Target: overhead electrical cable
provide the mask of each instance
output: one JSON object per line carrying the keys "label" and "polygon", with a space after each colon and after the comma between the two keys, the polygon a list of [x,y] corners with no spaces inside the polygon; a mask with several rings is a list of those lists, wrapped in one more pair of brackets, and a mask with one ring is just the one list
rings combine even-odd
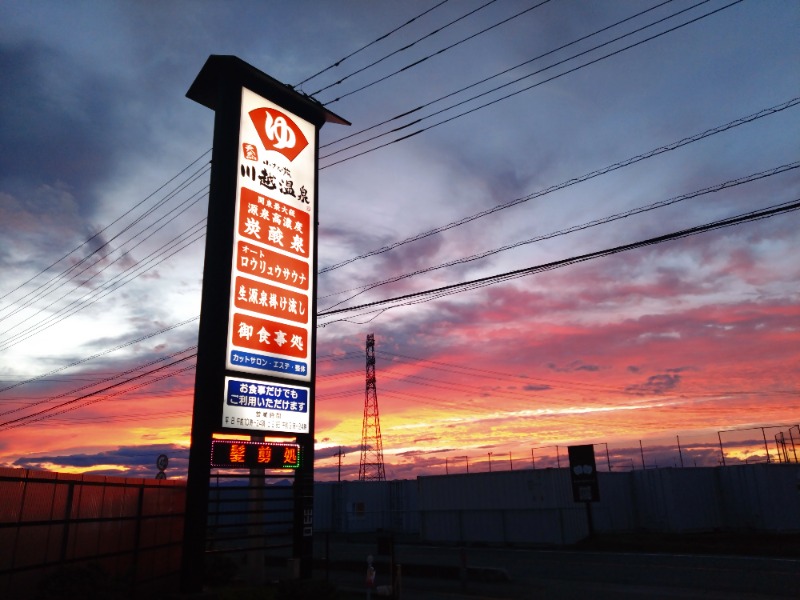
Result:
{"label": "overhead electrical cable", "polygon": [[[151,370],[139,374],[97,390],[72,399],[54,406],[43,409],[27,415],[22,416],[0,423],[0,430],[13,428],[43,418],[42,415],[48,415],[52,416],[62,413],[54,411],[67,407],[71,407],[80,402],[99,395],[132,382],[154,374],[196,357],[196,352],[194,354],[180,358],[167,364]],[[154,383],[153,379],[147,383]]]}
{"label": "overhead electrical cable", "polygon": [[[471,260],[512,247],[561,235],[591,226],[656,208],[702,194],[716,191],[797,168],[798,162],[793,163],[726,182],[691,193],[669,199],[613,215],[535,238],[488,251],[479,255],[458,259],[452,262],[407,274],[376,284],[369,284],[370,288],[390,281],[394,281],[439,268]],[[53,371],[47,374],[0,389],[1,392],[38,379],[91,359],[114,350],[112,349]],[[121,348],[175,328],[198,319],[199,317],[192,318],[116,348]],[[353,289],[361,289],[366,286]],[[347,355],[340,358],[347,358]]]}
{"label": "overhead electrical cable", "polygon": [[320,297],[321,299],[354,291],[358,292],[345,299],[340,301],[328,308],[332,308],[350,300],[363,293],[389,283],[394,283],[418,275],[478,260],[522,246],[554,238],[606,224],[629,217],[658,209],[704,195],[717,192],[800,168],[800,161],[794,162],[731,180],[688,193],[596,219],[555,231],[505,245],[464,257],[396,276],[377,282],[368,284]]}
{"label": "overhead electrical cable", "polygon": [[[114,221],[107,226],[90,237],[75,248],[48,266],[43,269],[26,281],[20,284],[16,287],[0,296],[0,300],[4,299],[33,281],[56,265],[105,232],[111,227],[128,215],[167,186],[195,164],[211,151],[210,148],[174,176],[163,184],[142,200],[133,206]],[[1,312],[5,309],[0,309]]]}
{"label": "overhead electrical cable", "polygon": [[0,342],[0,351],[3,351],[33,336],[97,302],[110,294],[194,243],[205,237],[205,217],[178,237],[174,238],[141,260],[137,262],[135,268],[126,270],[97,288],[89,291],[55,313],[11,337]]}
{"label": "overhead electrical cable", "polygon": [[[190,410],[153,414],[153,412],[149,412],[138,414],[130,414],[123,417],[116,416],[110,419],[113,423],[150,421],[158,419],[160,423],[163,419],[176,418],[191,418],[193,413]],[[49,418],[49,425],[55,425],[59,426],[68,425],[73,425],[85,423],[93,423],[99,421],[109,422],[109,417],[104,415],[93,417],[79,417]]]}
{"label": "overhead electrical cable", "polygon": [[[348,161],[405,140],[462,117],[473,113],[560,78],[590,66],[661,37],[743,2],[745,0],[734,0],[734,2],[644,39],[599,57],[538,82],[525,87],[470,109],[374,147],[319,167],[322,170]],[[501,88],[494,89],[422,118],[414,122],[387,133],[395,132],[450,109],[464,104]],[[327,154],[326,158],[346,149],[346,148]],[[572,59],[565,59],[558,64]],[[542,70],[551,69],[553,65]],[[703,0],[702,4],[711,0]]]}
{"label": "overhead electrical cable", "polygon": [[[111,382],[141,370],[179,356],[197,348],[197,346],[192,346],[154,359],[117,373],[78,387],[62,393],[44,398],[39,397],[32,399],[38,404],[47,404],[64,397],[68,397],[88,389]],[[0,412],[0,417],[29,409],[27,405]]]}
{"label": "overhead electrical cable", "polygon": [[162,334],[198,320],[199,320],[199,315],[169,326],[106,350],[102,351],[39,375],[20,381],[14,383],[5,387],[0,388],[0,394],[9,390],[43,379],[72,367],[80,365],[102,356],[105,356],[114,352]]}
{"label": "overhead electrical cable", "polygon": [[438,369],[457,374],[465,374],[473,375],[478,373],[483,377],[488,377],[504,381],[517,380],[521,383],[534,381],[544,383],[548,385],[557,385],[567,387],[587,388],[591,390],[609,391],[625,393],[617,387],[552,379],[544,379],[532,377],[525,374],[515,374],[476,367],[472,365],[466,367],[442,361],[432,360],[384,350],[380,350],[375,353],[380,356],[384,355],[409,361],[415,364],[420,363],[434,365],[430,368]]}
{"label": "overhead electrical cable", "polygon": [[[157,194],[205,156],[211,150],[208,150],[169,180],[108,225],[90,237],[78,246],[26,281],[3,295],[0,299],[1,300],[20,290],[85,246],[90,243],[104,233],[108,232],[110,228],[132,213]],[[25,295],[40,297],[42,288],[47,288],[71,272],[81,264],[98,253],[123,232],[129,229],[131,225],[127,225],[122,231],[90,252],[87,256],[31,291],[27,291]],[[208,169],[205,165],[193,173],[188,179],[196,178],[197,173]],[[14,304],[10,304],[0,309],[1,313]],[[139,216],[133,223],[137,223],[143,216]],[[166,198],[172,197],[173,193],[169,193]],[[152,209],[143,214],[149,214]],[[163,203],[164,199],[159,204]]]}
{"label": "overhead electrical cable", "polygon": [[297,88],[332,69],[340,66],[343,62],[356,55],[377,43],[382,41],[439,7],[449,1],[447,0],[442,0],[439,3],[410,19],[401,25],[393,29],[338,60],[334,63],[312,75],[292,87]]}
{"label": "overhead electrical cable", "polygon": [[[135,262],[98,286],[85,292],[81,297],[70,302],[68,296],[54,300],[24,320],[4,331],[0,335],[6,334],[30,320],[35,316],[63,300],[70,303],[69,304],[39,321],[36,325],[30,326],[26,332],[44,322],[49,322],[66,312],[72,306],[107,289],[132,272],[137,270],[141,271],[142,267],[166,252],[164,249],[179,243],[188,236],[199,234],[204,236],[204,224],[207,219],[203,218],[186,230],[143,258]],[[156,229],[130,249],[107,263],[90,276],[86,281],[87,283],[117,263],[125,259],[130,259],[130,251],[136,248],[169,223],[191,207],[190,205]],[[20,332],[0,342],[0,348],[7,342],[26,333]],[[84,286],[78,285],[74,290],[78,290]],[[200,198],[196,198],[192,204],[196,203]]]}
{"label": "overhead electrical cable", "polygon": [[[87,406],[91,404],[134,391],[170,377],[181,374],[196,368],[196,364],[188,366],[177,371],[146,380],[135,386],[117,391],[116,393],[97,398],[95,397],[102,395],[111,390],[162,371],[182,362],[196,357],[198,353],[194,352],[162,366],[128,378],[120,382],[105,387],[33,413],[0,423],[0,430],[20,426],[45,419]],[[83,386],[50,398],[46,402],[53,401],[100,384],[109,382],[193,350],[196,350],[197,346],[191,346],[117,374],[103,381]],[[319,362],[344,358],[339,356],[320,357]],[[3,412],[0,416],[18,412],[24,409],[15,409]],[[77,404],[90,398],[94,399],[82,404]]]}
{"label": "overhead electrical cable", "polygon": [[[91,405],[153,384],[157,382],[180,374],[191,370],[196,367],[192,365],[173,372],[168,373],[131,387],[100,397],[94,397],[108,390],[102,390],[88,394],[62,406],[69,404],[71,405],[52,411],[44,411],[36,415],[31,415],[27,417],[18,419],[19,422],[11,422],[8,424],[0,424],[0,430],[10,429],[31,424],[29,423],[37,422]],[[163,367],[156,369],[149,374],[163,370],[190,358],[186,357]],[[106,389],[113,389],[127,382],[125,382],[111,386]],[[70,404],[73,402],[89,399],[82,404]]]}
{"label": "overhead electrical cable", "polygon": [[498,0],[489,0],[488,2],[446,24],[402,47],[363,67],[312,93],[311,96],[315,96],[322,92],[339,85],[348,79],[362,72],[379,64],[387,59],[411,48],[420,42],[433,36],[464,19],[476,13],[497,1]]}
{"label": "overhead electrical cable", "polygon": [[[17,308],[0,320],[5,320],[9,317],[43,300],[100,263],[117,251],[121,251],[125,246],[177,210],[182,206],[186,207],[177,214],[179,215],[200,200],[193,195],[177,207],[158,218],[154,223],[147,225],[137,233],[121,243],[119,247],[101,256],[98,252],[103,248],[109,247],[111,243],[133,229],[137,225],[160,208],[165,207],[168,202],[177,197],[177,194],[185,190],[210,169],[204,166],[181,184],[179,188],[172,191],[155,205],[103,243],[103,245],[94,252],[77,261],[67,269],[38,288],[30,293],[30,299],[26,302],[18,304]],[[93,276],[81,282],[75,289],[79,288],[95,277]],[[1,335],[19,325],[15,325],[0,334]],[[62,300],[66,297],[62,295],[55,302]],[[94,262],[88,261],[96,257]],[[45,309],[39,309],[36,314]],[[84,264],[83,268],[78,270]]]}
{"label": "overhead electrical cable", "polygon": [[513,67],[508,68],[502,71],[433,100],[378,123],[354,132],[321,145],[319,149],[323,149],[372,130],[422,110],[451,97],[522,67],[561,50],[597,35],[670,3],[675,0],[664,0],[663,2],[618,21],[610,25],[597,30],[528,60]]}
{"label": "overhead electrical cable", "polygon": [[800,96],[787,101],[696,134],[656,148],[635,156],[530,194],[495,206],[463,218],[368,252],[320,269],[317,273],[322,274],[342,267],[359,260],[387,252],[396,248],[460,226],[497,212],[572,186],[650,158],[682,147],[695,142],[777,113],[800,104]]}
{"label": "overhead electrical cable", "polygon": [[[407,123],[394,128],[385,132],[377,134],[321,156],[320,159],[325,159],[348,150],[403,130],[466,104],[540,74],[553,68],[564,64],[582,56],[589,54],[597,50],[666,21],[711,1],[712,0],[701,0],[701,1],[689,7],[671,14],[607,41],[556,62],[532,72],[480,93]],[[493,78],[492,77],[470,85],[444,97],[449,97]],[[557,49],[539,56],[522,64],[527,64],[552,53],[558,50]],[[495,100],[495,102],[505,99],[516,94],[511,94]],[[406,116],[416,111],[414,110],[404,112],[401,116]],[[553,78],[543,81],[536,85],[551,81]],[[477,108],[481,108],[493,104],[494,102],[488,104]],[[475,111],[468,111],[465,115]],[[515,67],[508,70],[513,70],[518,67]],[[593,63],[587,63],[587,66]],[[554,78],[560,77],[560,74]],[[526,88],[524,91],[531,88]]]}
{"label": "overhead electrical cable", "polygon": [[[635,29],[532,72],[475,95],[412,121],[394,128],[320,156],[322,160],[397,132],[454,109],[493,93],[540,74],[546,71],[588,54],[647,29],[655,26],[709,2],[712,0],[701,0],[695,4],[656,20],[648,24]],[[554,53],[608,29],[604,28],[593,33],[556,48],[492,76],[476,82],[413,110],[404,112],[398,118],[410,115],[422,108],[428,107],[444,99],[451,97],[469,89]],[[643,13],[638,14],[609,27],[613,26],[636,17]],[[661,4],[646,11],[656,9]]]}
{"label": "overhead electrical cable", "polygon": [[[357,312],[364,314],[375,311],[422,303],[450,295],[483,287],[529,275],[543,272],[643,247],[671,241],[717,229],[733,226],[752,221],[769,218],[800,209],[800,198],[792,201],[772,206],[765,209],[745,213],[667,234],[639,241],[543,264],[431,289],[421,291],[351,307],[320,311],[317,317],[330,317]],[[332,321],[317,326],[324,327],[336,321]]]}
{"label": "overhead electrical cable", "polygon": [[[391,304],[391,308],[430,301],[449,295],[482,287],[509,280],[639,248],[674,240],[721,228],[733,226],[752,221],[769,218],[800,209],[800,198],[763,209],[742,214],[648,239],[544,264],[499,274],[474,280],[423,291],[349,308],[321,312],[318,316],[327,317],[361,310],[372,309],[377,306]],[[79,407],[74,404],[165,369],[196,356],[196,352],[163,366],[107,387],[35,413],[0,423],[0,429],[8,429],[57,415]],[[151,384],[155,381],[177,374],[177,373],[146,382],[127,391]],[[178,372],[189,370],[194,367],[187,367]],[[107,396],[91,402],[103,400],[111,396]],[[328,326],[330,322],[317,327]],[[124,390],[113,395],[120,395]]]}
{"label": "overhead electrical cable", "polygon": [[[200,190],[162,216],[155,222],[147,226],[124,241],[117,249],[119,253],[116,259],[112,260],[83,280],[65,295],[63,294],[45,306],[39,308],[18,323],[1,332],[0,336],[7,334],[59,302],[65,302],[69,300],[68,294],[76,292],[100,275],[109,268],[122,260],[130,257],[130,253],[152,237],[159,231],[190,209],[206,196],[207,196],[207,187]],[[36,299],[42,299],[59,288],[82,275],[87,271],[94,268],[112,254],[108,254],[94,263],[87,265],[77,273],[73,273],[68,280],[65,280],[57,287]],[[139,238],[149,231],[148,235],[129,247],[127,247]],[[29,305],[20,305],[14,313],[22,310]],[[134,267],[129,267],[116,276],[117,278]],[[97,289],[89,291],[89,295]],[[35,302],[31,301],[29,306]],[[51,319],[52,315],[46,319]]]}
{"label": "overhead electrical cable", "polygon": [[344,94],[343,94],[332,100],[323,102],[327,105],[335,103],[344,98],[355,94],[413,68],[432,58],[440,55],[495,28],[507,23],[551,1],[549,0],[542,0],[542,1],[480,31],[458,41],[435,52],[413,62],[389,74]]}

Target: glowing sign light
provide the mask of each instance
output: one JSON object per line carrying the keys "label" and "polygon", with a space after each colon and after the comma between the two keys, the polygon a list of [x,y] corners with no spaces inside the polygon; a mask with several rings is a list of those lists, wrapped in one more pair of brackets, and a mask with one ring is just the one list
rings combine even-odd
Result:
{"label": "glowing sign light", "polygon": [[296,469],[300,467],[300,445],[296,443],[262,442],[257,442],[233,440],[220,440],[214,439],[212,443],[211,466],[218,468],[277,469]]}
{"label": "glowing sign light", "polygon": [[281,108],[270,100],[244,87],[241,91],[238,155],[234,204],[235,208],[228,327],[226,368],[231,371],[272,376],[304,382],[311,382],[312,346],[312,310],[315,280],[313,270],[316,236],[314,213],[316,198],[316,128],[314,124]]}

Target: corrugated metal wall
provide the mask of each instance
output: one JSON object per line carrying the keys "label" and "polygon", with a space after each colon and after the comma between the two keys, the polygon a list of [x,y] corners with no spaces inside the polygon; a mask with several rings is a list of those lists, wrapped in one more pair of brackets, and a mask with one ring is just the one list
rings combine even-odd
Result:
{"label": "corrugated metal wall", "polygon": [[[422,477],[415,481],[317,484],[315,506],[317,531],[359,532],[380,530],[418,534],[424,541],[563,545],[577,542],[588,534],[587,506],[573,501],[569,469],[524,470]],[[676,533],[721,530],[744,530],[770,532],[800,532],[800,464],[760,464],[714,468],[673,468],[599,473],[600,501],[591,504],[592,521],[595,532],[655,531]],[[398,493],[403,499],[403,509],[399,508]]]}
{"label": "corrugated metal wall", "polygon": [[416,533],[419,529],[419,518],[417,486],[417,480],[398,480],[396,481],[372,482],[344,481],[330,482],[315,483],[314,513],[316,531],[344,532],[353,532],[384,531],[402,533]]}
{"label": "corrugated metal wall", "polygon": [[82,568],[89,562],[102,568],[104,574],[110,577],[124,577],[128,587],[143,590],[156,586],[163,587],[167,580],[176,583],[179,569],[185,505],[185,482],[176,480],[150,480],[52,473],[0,468],[0,596],[20,598],[35,594],[39,585],[48,583],[48,578],[66,566],[75,569]]}

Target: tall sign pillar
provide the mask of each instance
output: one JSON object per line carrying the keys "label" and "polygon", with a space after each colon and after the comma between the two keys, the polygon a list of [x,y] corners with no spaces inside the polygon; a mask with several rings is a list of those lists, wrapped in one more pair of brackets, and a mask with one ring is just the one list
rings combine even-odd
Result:
{"label": "tall sign pillar", "polygon": [[[202,586],[213,438],[231,434],[284,439],[285,458],[270,456],[269,469],[276,460],[295,470],[293,558],[299,562],[301,577],[310,577],[312,556],[316,322],[318,131],[325,122],[350,124],[324,108],[321,104],[281,83],[234,56],[211,55],[187,93],[187,97],[215,111],[215,119],[206,242],[182,562],[181,589],[186,592],[200,591]],[[239,460],[231,453],[223,462]]]}

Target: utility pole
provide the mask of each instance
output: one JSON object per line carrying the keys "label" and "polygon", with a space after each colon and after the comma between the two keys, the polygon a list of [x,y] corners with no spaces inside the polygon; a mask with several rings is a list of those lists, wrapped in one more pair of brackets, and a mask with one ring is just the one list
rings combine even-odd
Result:
{"label": "utility pole", "polygon": [[341,482],[341,475],[342,457],[347,455],[342,452],[341,446],[340,445],[338,452],[333,455],[338,457],[338,482]]}
{"label": "utility pole", "polygon": [[642,465],[643,470],[647,469],[646,468],[644,455],[643,450],[642,441],[640,438],[639,442]]}

